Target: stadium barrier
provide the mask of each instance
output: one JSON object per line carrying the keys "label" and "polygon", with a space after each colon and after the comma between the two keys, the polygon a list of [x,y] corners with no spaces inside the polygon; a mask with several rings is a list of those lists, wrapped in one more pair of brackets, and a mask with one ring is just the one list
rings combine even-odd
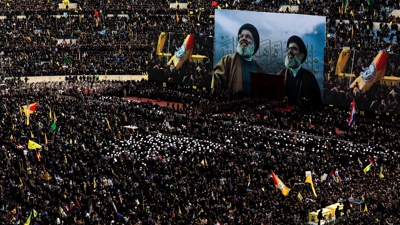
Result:
{"label": "stadium barrier", "polygon": [[[139,81],[143,79],[147,80],[148,76],[146,75],[99,75],[99,80],[106,80],[121,81],[134,80]],[[66,77],[70,77],[68,76],[29,76],[28,79],[27,83],[46,82],[61,82],[66,80]],[[13,79],[12,77],[8,77],[5,79]],[[81,75],[71,75],[74,76],[83,76]],[[22,81],[23,80],[25,78],[21,77]]]}

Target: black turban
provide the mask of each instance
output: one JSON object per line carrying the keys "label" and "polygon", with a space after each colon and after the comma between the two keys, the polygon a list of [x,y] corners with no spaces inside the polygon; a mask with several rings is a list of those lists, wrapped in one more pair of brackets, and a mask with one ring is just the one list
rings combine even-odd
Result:
{"label": "black turban", "polygon": [[306,60],[307,56],[307,50],[305,45],[301,38],[295,35],[293,36],[292,36],[288,39],[287,43],[287,47],[289,47],[290,43],[296,43],[299,49],[300,54],[301,53],[304,53],[304,56],[301,63],[302,63]]}
{"label": "black turban", "polygon": [[256,52],[257,52],[259,47],[260,39],[258,31],[253,25],[247,23],[243,25],[239,28],[238,35],[240,35],[242,31],[242,30],[246,30],[250,31],[254,39],[255,47],[253,56]]}

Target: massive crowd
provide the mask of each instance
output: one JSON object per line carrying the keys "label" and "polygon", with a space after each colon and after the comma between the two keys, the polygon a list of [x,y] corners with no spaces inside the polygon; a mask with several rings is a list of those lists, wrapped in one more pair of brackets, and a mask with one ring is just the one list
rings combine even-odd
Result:
{"label": "massive crowd", "polygon": [[[3,41],[0,45],[3,55],[2,71],[6,76],[98,74],[142,74],[148,70],[149,61],[153,60],[155,52],[154,46],[149,37],[158,35],[161,31],[177,33],[212,36],[214,27],[212,15],[217,8],[225,9],[246,10],[269,12],[279,12],[280,7],[285,4],[298,4],[298,1],[252,1],[248,0],[232,1],[220,1],[218,7],[212,7],[210,2],[205,0],[189,2],[187,8],[170,8],[168,1],[82,1],[77,1],[77,8],[60,9],[58,5],[62,2],[33,0],[24,2],[8,1],[0,5],[0,11],[2,15],[0,22],[1,29],[0,34]],[[331,1],[326,2],[316,1],[300,1],[298,13],[327,16],[327,47],[340,47],[349,46],[357,49],[377,51],[383,49],[389,50],[394,53],[399,53],[397,25],[398,18],[389,13],[398,6],[395,1],[365,1],[362,6],[350,2],[346,10],[340,10],[342,3]],[[382,26],[373,29],[372,22],[380,22]]]}
{"label": "massive crowd", "polygon": [[[306,221],[308,213],[339,201],[345,202],[347,208],[351,209],[348,199],[365,199],[365,205],[354,205],[350,214],[342,216],[336,224],[370,224],[378,220],[383,223],[398,224],[398,186],[399,158],[398,125],[389,121],[380,121],[359,116],[350,132],[337,130],[338,125],[347,121],[348,110],[335,111],[328,109],[311,111],[301,107],[286,111],[284,103],[242,98],[242,93],[201,92],[191,89],[160,88],[148,81],[89,81],[78,80],[56,83],[29,83],[6,80],[1,93],[1,143],[2,148],[0,221],[4,224],[17,224],[25,222],[31,214],[31,224],[216,224],[294,224]],[[269,172],[274,171],[291,190],[289,196],[285,197],[275,188]],[[170,106],[163,106],[147,101],[130,100],[123,98],[124,92],[142,99],[151,98],[169,102]],[[20,108],[27,103],[39,103],[26,126],[26,117]],[[308,184],[304,184],[306,171],[312,171],[317,197],[314,196]],[[35,150],[26,149],[29,139],[43,146]],[[375,166],[365,174],[362,169],[370,163],[369,159],[373,160]],[[333,172],[337,174],[322,181],[320,176]],[[228,111],[218,110],[218,106],[231,105]],[[382,165],[384,178],[377,176]],[[182,106],[172,106],[172,101],[181,102]],[[215,109],[210,111],[203,111],[207,106]],[[303,197],[302,201],[297,197],[299,192]],[[366,203],[368,211],[364,212]]]}
{"label": "massive crowd", "polygon": [[[397,123],[357,115],[352,129],[338,130],[348,120],[348,110],[333,111],[329,107],[319,110],[296,107],[289,111],[284,103],[244,98],[242,93],[229,93],[224,91],[206,92],[191,89],[159,87],[150,82],[75,79],[54,83],[28,83],[20,79],[7,79],[2,85],[0,100],[1,120],[0,139],[1,153],[0,220],[2,224],[22,224],[29,220],[33,224],[293,224],[306,222],[308,213],[339,201],[352,210],[338,219],[337,224],[399,224],[399,196],[398,182],[400,169],[398,131]],[[10,1],[0,5],[0,10],[7,18],[1,20],[2,69],[6,76],[24,77],[29,75],[138,74],[146,72],[148,63],[155,54],[147,38],[152,32],[184,30],[195,34],[212,35],[213,31],[210,16],[214,10],[209,1],[196,1],[177,11],[188,22],[176,21],[176,9],[168,9],[169,2],[149,1],[78,1],[78,9],[58,10],[58,2],[47,1]],[[338,36],[329,38],[327,46],[334,47],[351,46],[364,50],[377,50],[391,46],[391,51],[398,54],[398,45],[372,38],[365,45],[357,43],[366,33],[371,22],[389,22],[399,19],[389,16],[386,9],[397,7],[394,1],[371,1],[371,5],[349,5],[346,13],[336,12],[341,3],[313,1],[306,3],[301,1],[299,13],[325,15],[329,21],[336,19],[352,19],[349,26],[331,22],[327,32]],[[220,8],[273,12],[277,12],[282,4],[299,4],[295,1],[248,1],[220,2]],[[292,190],[286,198],[276,189],[270,175],[271,170]],[[126,95],[170,101],[170,107],[164,107],[152,102],[127,100]],[[36,109],[29,117],[29,125],[21,107],[38,101]],[[312,171],[317,198],[308,184],[304,184],[306,171]],[[364,199],[363,205],[350,205],[348,199]],[[29,139],[42,146],[33,150],[27,148]],[[68,39],[77,36],[77,43],[61,42],[56,39]],[[395,28],[382,26],[382,37]],[[107,17],[106,14],[122,14],[130,17]],[[366,172],[362,171],[372,161],[375,166]],[[25,14],[27,19],[16,20],[16,15]],[[324,180],[320,177],[333,171],[333,175]],[[384,177],[379,176],[381,166]],[[100,13],[97,20],[94,11]],[[180,102],[182,107],[171,103]]]}

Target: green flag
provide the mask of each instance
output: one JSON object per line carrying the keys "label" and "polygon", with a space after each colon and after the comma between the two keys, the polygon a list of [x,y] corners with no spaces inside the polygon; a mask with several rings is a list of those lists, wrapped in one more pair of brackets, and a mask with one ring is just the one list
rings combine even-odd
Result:
{"label": "green flag", "polygon": [[64,63],[68,65],[70,62],[71,56],[65,55],[64,56]]}
{"label": "green flag", "polygon": [[57,127],[56,124],[57,123],[52,123],[51,128],[52,131],[55,131]]}

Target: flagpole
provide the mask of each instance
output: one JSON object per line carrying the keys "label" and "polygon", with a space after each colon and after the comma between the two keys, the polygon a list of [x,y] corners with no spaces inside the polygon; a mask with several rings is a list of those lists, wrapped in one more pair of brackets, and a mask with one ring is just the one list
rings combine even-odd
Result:
{"label": "flagpole", "polygon": [[[170,36],[171,32],[168,32],[168,54],[170,51]],[[169,56],[167,54],[167,58],[166,62],[167,64],[169,60]]]}
{"label": "flagpole", "polygon": [[351,70],[349,78],[349,88],[351,85],[352,76],[353,72],[354,62],[355,54],[355,50],[353,50],[353,54],[352,63]]}

